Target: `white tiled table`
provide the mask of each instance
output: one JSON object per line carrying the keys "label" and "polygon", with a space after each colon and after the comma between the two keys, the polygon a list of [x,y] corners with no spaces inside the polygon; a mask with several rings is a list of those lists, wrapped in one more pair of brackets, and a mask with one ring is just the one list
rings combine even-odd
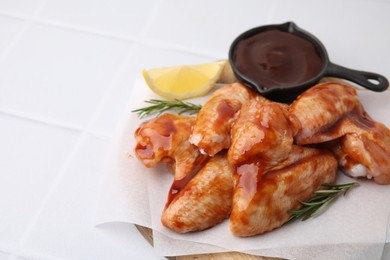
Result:
{"label": "white tiled table", "polygon": [[254,1],[208,1],[152,0],[138,1],[110,0],[0,0],[0,259],[162,259],[132,225],[114,224],[97,228],[93,227],[93,217],[103,174],[102,167],[118,121],[126,107],[134,80],[139,77],[141,68],[200,63],[226,58],[229,46],[236,35],[252,27],[268,23],[279,23],[291,20],[320,38],[327,48],[332,61],[353,68],[372,71],[390,76],[390,0],[309,1]]}

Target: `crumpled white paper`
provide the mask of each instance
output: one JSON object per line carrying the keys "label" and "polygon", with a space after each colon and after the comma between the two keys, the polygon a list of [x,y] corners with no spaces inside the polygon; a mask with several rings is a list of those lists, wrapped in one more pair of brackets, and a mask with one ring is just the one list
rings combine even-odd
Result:
{"label": "crumpled white paper", "polygon": [[[160,98],[153,94],[142,80],[138,80],[135,84],[128,108],[123,117],[114,145],[107,170],[107,177],[103,187],[101,202],[97,212],[96,225],[111,222],[121,222],[132,223],[152,228],[154,232],[154,248],[163,256],[233,251],[237,251],[266,256],[284,257],[290,259],[381,259],[382,254],[390,254],[390,226],[389,222],[390,214],[390,185],[377,185],[373,181],[359,180],[360,186],[354,188],[344,197],[340,197],[321,215],[303,222],[297,221],[268,233],[253,237],[245,238],[237,238],[230,233],[228,220],[208,230],[186,234],[178,234],[162,226],[160,218],[173,177],[164,166],[149,169],[143,166],[135,156],[133,150],[135,146],[134,132],[142,121],[131,110],[145,106],[144,100]],[[390,91],[379,93],[363,90],[359,90],[359,97],[367,112],[376,120],[381,122],[390,128]],[[355,181],[339,172],[337,183],[343,183]],[[200,98],[191,102],[200,103],[204,102],[205,98]]]}

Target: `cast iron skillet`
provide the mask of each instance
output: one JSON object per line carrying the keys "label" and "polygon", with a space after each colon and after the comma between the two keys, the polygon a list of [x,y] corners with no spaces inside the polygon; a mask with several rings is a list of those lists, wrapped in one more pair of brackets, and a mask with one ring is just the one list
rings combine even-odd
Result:
{"label": "cast iron skillet", "polygon": [[[316,37],[300,28],[294,22],[288,22],[281,24],[267,25],[254,28],[243,33],[236,38],[230,46],[229,55],[229,61],[236,77],[242,83],[266,97],[272,100],[288,103],[292,101],[301,93],[319,82],[322,77],[329,76],[342,78],[358,84],[368,89],[379,92],[386,90],[389,86],[389,82],[385,77],[375,73],[368,72],[349,69],[333,63],[329,60],[327,52],[324,46]],[[321,57],[323,66],[320,72],[312,78],[298,85],[284,86],[280,88],[265,88],[257,84],[250,78],[244,74],[236,67],[235,60],[235,56],[237,44],[242,40],[270,29],[276,29],[291,33],[297,36],[303,37],[314,45],[319,56]]]}

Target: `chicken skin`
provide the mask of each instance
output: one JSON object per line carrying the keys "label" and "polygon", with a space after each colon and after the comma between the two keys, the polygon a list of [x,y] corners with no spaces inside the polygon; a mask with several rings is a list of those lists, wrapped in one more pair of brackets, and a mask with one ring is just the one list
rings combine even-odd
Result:
{"label": "chicken skin", "polygon": [[238,236],[251,236],[267,232],[284,224],[290,216],[288,211],[300,207],[299,200],[308,200],[323,183],[330,183],[334,181],[337,169],[337,162],[331,153],[317,149],[298,146],[293,144],[293,131],[287,119],[287,107],[279,103],[269,102],[260,102],[256,100],[251,100],[242,107],[239,115],[232,129],[232,144],[229,150],[228,158],[234,169],[234,190],[232,210],[230,218],[230,228],[232,233]]}
{"label": "chicken skin", "polygon": [[180,191],[166,208],[163,212],[161,219],[163,225],[179,233],[203,230],[213,226],[228,218],[231,210],[233,191],[233,171],[227,162],[226,153],[222,152],[211,158],[199,172]]}
{"label": "chicken skin", "polygon": [[293,133],[286,118],[287,112],[287,106],[283,104],[274,102],[266,101],[257,98],[249,101],[243,105],[239,116],[232,128],[232,143],[228,153],[228,159],[231,164],[237,164],[251,160],[257,160],[261,155],[261,160],[269,165],[274,165],[287,156],[291,152],[293,139]]}
{"label": "chicken skin", "polygon": [[196,171],[208,160],[208,156],[202,155],[197,147],[188,142],[188,140],[192,127],[195,122],[195,117],[191,117],[172,114],[165,114],[161,116],[145,122],[136,130],[135,135],[136,142],[135,153],[138,158],[145,166],[150,168],[155,166],[159,163],[165,163],[174,170],[175,180],[181,180],[192,174]]}
{"label": "chicken skin", "polygon": [[357,96],[356,90],[351,87],[345,85],[333,83],[324,83],[316,86],[303,93],[291,106],[289,110],[289,119],[294,129],[295,134],[294,139],[297,144],[317,144],[332,141],[333,149],[341,167],[347,174],[353,177],[362,177],[373,178],[376,183],[381,184],[390,184],[390,131],[387,127],[380,123],[375,121],[366,113]]}
{"label": "chicken skin", "polygon": [[256,94],[240,83],[233,83],[233,84],[222,87],[213,93],[203,106],[199,113],[189,140],[193,144],[199,147],[201,151],[211,156],[213,156],[222,150],[230,147],[230,130],[236,114],[244,103]]}

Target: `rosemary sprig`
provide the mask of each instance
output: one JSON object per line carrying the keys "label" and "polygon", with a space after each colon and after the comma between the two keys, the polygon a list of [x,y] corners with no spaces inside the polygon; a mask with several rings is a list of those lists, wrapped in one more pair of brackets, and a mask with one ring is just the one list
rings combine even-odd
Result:
{"label": "rosemary sprig", "polygon": [[143,118],[147,116],[152,114],[156,114],[156,116],[158,116],[165,112],[169,110],[177,110],[179,114],[185,113],[194,114],[198,112],[201,108],[202,106],[176,99],[172,101],[152,99],[144,102],[151,104],[152,105],[141,108],[130,111],[137,113],[137,114],[139,118]]}
{"label": "rosemary sprig", "polygon": [[305,202],[299,201],[303,207],[297,210],[290,210],[289,213],[292,213],[291,217],[287,220],[286,224],[292,222],[297,219],[302,218],[302,221],[306,220],[311,217],[315,217],[324,211],[327,206],[341,194],[346,195],[349,190],[359,184],[355,182],[351,182],[353,183],[339,184],[340,185],[330,184],[326,183],[321,185],[329,189],[324,189],[315,191],[315,194],[312,198]]}

